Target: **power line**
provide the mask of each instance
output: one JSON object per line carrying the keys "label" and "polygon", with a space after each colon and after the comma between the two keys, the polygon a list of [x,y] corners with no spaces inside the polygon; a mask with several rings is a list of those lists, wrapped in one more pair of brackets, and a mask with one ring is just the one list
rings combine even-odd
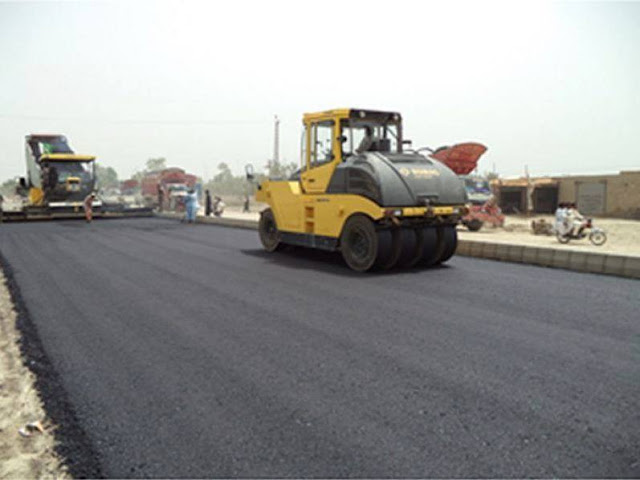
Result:
{"label": "power line", "polygon": [[92,122],[119,125],[149,124],[156,125],[236,125],[258,125],[271,123],[267,120],[173,120],[143,119],[115,120],[111,120],[102,118],[80,117],[58,117],[35,115],[14,115],[0,114],[0,119],[9,120],[25,120],[29,121],[36,120],[41,120],[65,122]]}

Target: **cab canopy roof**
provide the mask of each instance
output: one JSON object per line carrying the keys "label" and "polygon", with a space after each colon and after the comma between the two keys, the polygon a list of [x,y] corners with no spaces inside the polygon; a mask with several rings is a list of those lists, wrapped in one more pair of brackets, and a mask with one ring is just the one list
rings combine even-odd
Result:
{"label": "cab canopy roof", "polygon": [[363,121],[370,121],[376,123],[400,123],[402,116],[397,112],[382,111],[363,109],[351,109],[344,108],[340,109],[335,109],[318,112],[304,114],[303,119],[304,123],[319,121],[334,119],[349,119]]}
{"label": "cab canopy roof", "polygon": [[67,138],[63,135],[57,134],[32,134],[26,136],[26,143],[27,147],[35,158],[39,161],[43,160],[43,157],[48,154],[59,154],[70,155],[75,154],[67,142]]}
{"label": "cab canopy roof", "polygon": [[90,155],[85,155],[75,154],[69,145],[66,136],[61,134],[30,134],[25,137],[27,145],[37,162],[93,162],[97,157]]}
{"label": "cab canopy roof", "polygon": [[26,140],[31,141],[29,140],[42,141],[61,140],[66,142],[66,136],[61,134],[51,134],[33,133],[26,136]]}
{"label": "cab canopy roof", "polygon": [[90,162],[95,160],[97,157],[89,155],[84,155],[69,153],[50,153],[48,154],[44,154],[40,156],[40,162],[48,161],[53,162]]}

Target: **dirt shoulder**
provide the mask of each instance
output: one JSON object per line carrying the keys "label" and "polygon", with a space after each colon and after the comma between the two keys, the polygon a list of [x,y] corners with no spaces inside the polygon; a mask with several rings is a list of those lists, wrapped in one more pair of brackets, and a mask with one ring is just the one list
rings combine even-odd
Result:
{"label": "dirt shoulder", "polygon": [[538,216],[533,217],[507,216],[504,228],[495,228],[485,225],[479,232],[470,232],[464,227],[459,227],[460,238],[467,240],[472,240],[533,246],[550,247],[561,249],[624,255],[640,256],[640,221],[606,218],[595,218],[593,224],[607,231],[608,241],[600,247],[592,245],[587,239],[572,241],[567,245],[560,244],[554,236],[533,235],[531,228],[531,221],[542,219],[552,223],[553,216]]}
{"label": "dirt shoulder", "polygon": [[[0,271],[0,479],[44,478],[72,478],[54,451],[55,447],[54,428],[48,420],[35,387],[35,376],[24,366],[18,342],[20,335],[16,328],[17,315],[9,293],[4,275]],[[35,431],[27,438],[18,432],[28,423],[40,421],[44,428],[44,432]]]}
{"label": "dirt shoulder", "polygon": [[[542,219],[552,223],[554,220],[552,216],[539,215],[532,217],[509,215],[506,220],[504,228],[496,228],[486,225],[478,232],[471,232],[462,226],[458,227],[459,237],[466,240],[470,240],[533,246],[550,247],[560,249],[613,254],[640,256],[640,221],[608,218],[594,218],[594,224],[606,231],[608,238],[607,242],[600,247],[592,245],[587,239],[572,241],[567,245],[560,244],[554,236],[533,235],[531,228],[531,221]],[[259,211],[267,206],[253,202],[249,213],[243,213],[240,206],[232,205],[226,209],[224,217],[252,220],[259,220]]]}

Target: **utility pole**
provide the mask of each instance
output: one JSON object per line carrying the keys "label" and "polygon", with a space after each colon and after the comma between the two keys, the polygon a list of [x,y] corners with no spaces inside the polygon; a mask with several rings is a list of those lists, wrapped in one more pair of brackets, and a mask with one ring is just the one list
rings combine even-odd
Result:
{"label": "utility pole", "polygon": [[279,125],[280,121],[277,115],[274,115],[274,147],[272,165],[272,169],[279,174],[280,167],[279,164]]}

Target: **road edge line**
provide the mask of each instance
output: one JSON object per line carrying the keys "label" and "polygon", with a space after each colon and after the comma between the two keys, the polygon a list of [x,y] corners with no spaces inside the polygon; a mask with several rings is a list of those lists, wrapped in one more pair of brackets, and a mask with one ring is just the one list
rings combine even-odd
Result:
{"label": "road edge line", "polygon": [[456,255],[480,258],[566,270],[584,273],[601,274],[634,279],[640,279],[640,257],[593,252],[580,252],[572,250],[563,250],[558,248],[487,242],[464,239],[459,239]]}
{"label": "road edge line", "polygon": [[55,443],[55,451],[71,476],[75,478],[104,478],[99,457],[89,437],[78,421],[75,411],[60,376],[53,366],[45,351],[36,326],[33,322],[14,275],[13,268],[0,250],[0,268],[5,276],[7,288],[16,313],[16,328],[19,333],[19,348],[24,365],[35,375],[35,387],[46,414],[55,426],[53,432]]}
{"label": "road edge line", "polygon": [[[640,279],[640,257],[594,252],[580,252],[550,247],[521,245],[517,244],[480,241],[459,238],[456,255],[507,262],[561,269],[578,272],[602,274],[635,279]],[[196,219],[196,223],[236,228],[240,228],[257,230],[259,221],[226,217],[207,217],[199,215]],[[165,212],[161,213],[155,212],[156,217],[179,220],[183,218],[183,214]]]}

